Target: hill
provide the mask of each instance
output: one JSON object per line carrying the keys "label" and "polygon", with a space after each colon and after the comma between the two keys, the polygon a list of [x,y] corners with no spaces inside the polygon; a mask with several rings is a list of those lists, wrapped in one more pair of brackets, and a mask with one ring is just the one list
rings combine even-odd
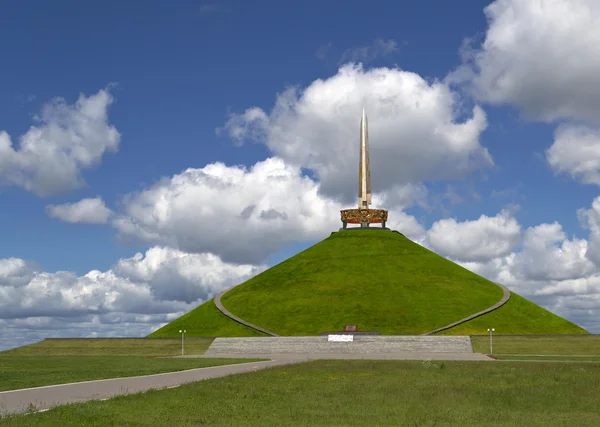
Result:
{"label": "hill", "polygon": [[216,307],[212,299],[157,330],[148,336],[148,338],[154,338],[173,337],[180,336],[179,331],[184,329],[187,331],[186,335],[192,337],[205,337],[209,336],[216,337],[260,336],[266,336],[261,333],[238,323],[230,319],[220,312]]}
{"label": "hill", "polygon": [[[502,289],[493,283],[415,243],[401,234],[379,229],[365,230],[349,230],[338,232],[300,253],[260,274],[226,293],[222,299],[224,306],[231,312],[245,320],[281,335],[316,335],[326,331],[340,331],[345,324],[355,324],[363,331],[376,331],[382,334],[421,334],[446,325],[492,306],[502,298]],[[502,308],[444,332],[449,334],[482,333],[493,320],[495,329],[507,325],[516,333],[587,333],[583,329],[514,294],[512,299]],[[150,336],[175,336],[180,328],[186,328],[191,336],[250,336],[258,333],[229,319],[219,312],[211,300],[155,332]]]}

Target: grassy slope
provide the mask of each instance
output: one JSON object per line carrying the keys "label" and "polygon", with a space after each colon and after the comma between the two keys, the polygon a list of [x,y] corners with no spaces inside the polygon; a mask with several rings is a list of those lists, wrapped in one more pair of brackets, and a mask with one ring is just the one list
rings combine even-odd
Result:
{"label": "grassy slope", "polygon": [[597,389],[600,378],[600,364],[447,362],[370,361],[319,361],[270,369],[187,384],[175,389],[118,397],[109,400],[62,406],[46,412],[0,420],[0,425],[15,426],[78,426],[135,425],[195,426],[199,425],[247,427],[252,426],[473,426],[600,426]]}
{"label": "grassy slope", "polygon": [[[571,336],[503,336],[501,335],[493,337],[493,351],[495,355],[499,354],[514,355],[561,355],[596,356],[600,357],[600,336],[588,334],[587,335]],[[489,353],[489,336],[472,336],[471,341],[475,352],[485,353]]]}
{"label": "grassy slope", "polygon": [[511,298],[505,305],[494,311],[437,334],[442,335],[471,335],[487,333],[487,329],[492,327],[500,334],[588,334],[586,330],[565,319],[560,317],[516,294],[511,292]]}
{"label": "grassy slope", "polygon": [[149,335],[150,338],[167,337],[175,337],[180,336],[179,330],[185,329],[187,332],[187,336],[205,336],[222,337],[265,336],[263,334],[240,324],[230,319],[221,313],[216,307],[212,299],[166,325]]}
{"label": "grassy slope", "polygon": [[223,304],[233,313],[250,322],[282,335],[315,335],[325,331],[341,330],[344,324],[357,324],[362,331],[377,331],[383,334],[418,334],[437,328],[489,307],[501,299],[503,290],[487,280],[455,264],[396,233],[382,230],[354,230],[337,233],[299,254],[260,274],[230,291],[223,297]]}
{"label": "grassy slope", "polygon": [[[1,352],[0,356],[100,356],[104,355],[117,356],[165,356],[181,354],[181,338],[167,339],[124,339],[114,338],[112,339],[55,339],[45,340],[29,345]],[[186,354],[203,354],[212,342],[213,338],[188,338],[184,341]]]}

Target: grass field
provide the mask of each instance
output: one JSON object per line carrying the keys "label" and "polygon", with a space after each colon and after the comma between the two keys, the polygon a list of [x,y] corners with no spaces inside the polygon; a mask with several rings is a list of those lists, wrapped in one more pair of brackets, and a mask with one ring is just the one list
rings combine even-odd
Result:
{"label": "grass field", "polygon": [[[72,382],[153,374],[205,367],[247,362],[255,359],[176,359],[154,358],[152,356],[168,356],[181,354],[181,339],[123,339],[52,339],[2,352],[0,352],[0,391]],[[185,340],[186,354],[203,354],[213,340],[212,338],[190,338]]]}
{"label": "grass field", "polygon": [[[118,356],[169,356],[181,354],[181,338],[163,339],[149,339],[145,338],[137,339],[118,338],[110,339],[92,339],[51,339],[1,352],[0,356],[14,355],[25,356],[62,356],[66,355],[91,356],[105,355]],[[212,342],[214,338],[184,338],[185,354],[203,354]]]}
{"label": "grass field", "polygon": [[[511,357],[521,355],[530,355],[567,356],[575,355],[580,356],[593,356],[600,357],[600,335],[593,335],[589,335],[571,336],[570,335],[558,336],[509,336],[497,335],[493,336],[493,355],[498,356],[507,355]],[[471,336],[471,340],[474,352],[485,353],[490,353],[490,340],[488,335],[482,336]]]}
{"label": "grass field", "polygon": [[146,375],[190,369],[248,362],[258,359],[179,359],[151,358],[139,356],[12,356],[0,355],[0,391],[91,380]]}
{"label": "grass field", "polygon": [[[498,286],[434,253],[398,234],[383,230],[353,230],[335,233],[321,242],[260,274],[225,294],[222,302],[230,311],[244,319],[281,335],[317,335],[322,332],[341,330],[345,324],[357,324],[361,331],[375,331],[385,334],[420,334],[445,325],[491,306],[501,299],[502,291]],[[509,306],[491,318],[484,316],[469,323],[469,330],[480,333],[487,329],[487,323],[494,321],[498,326],[511,325],[511,333],[587,333],[583,329],[514,294]],[[231,321],[219,312],[211,300],[150,335],[152,337],[177,335],[179,329],[186,328],[191,336],[260,336],[257,332]],[[470,334],[464,329],[452,328],[447,334]]]}
{"label": "grass field", "polygon": [[533,355],[535,356],[527,355],[497,355],[496,357],[500,360],[506,360],[529,361],[558,361],[581,362],[600,362],[600,356],[589,356],[567,355]]}
{"label": "grass field", "polygon": [[508,302],[493,312],[481,316],[447,330],[438,333],[437,335],[465,335],[484,334],[491,326],[498,332],[505,334],[588,334],[587,331],[571,322],[558,316],[547,310],[512,292]]}
{"label": "grass field", "polygon": [[173,337],[178,335],[178,331],[182,329],[187,330],[188,336],[214,336],[223,337],[258,336],[266,336],[264,334],[242,325],[230,319],[221,313],[216,307],[212,299],[166,325],[149,335],[150,338],[161,337]]}
{"label": "grass field", "polygon": [[600,387],[600,364],[531,363],[527,362],[446,362],[356,361],[319,361],[198,382],[170,390],[153,391],[137,395],[117,397],[109,400],[61,407],[42,413],[0,420],[1,426],[98,426],[115,425],[148,426],[162,425],[193,426],[200,425],[245,427],[250,426],[457,426],[600,426],[600,412],[597,405],[597,391]]}

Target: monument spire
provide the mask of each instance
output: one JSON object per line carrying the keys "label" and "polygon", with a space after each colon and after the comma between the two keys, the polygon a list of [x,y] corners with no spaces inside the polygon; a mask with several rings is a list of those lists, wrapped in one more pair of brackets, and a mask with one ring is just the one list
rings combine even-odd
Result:
{"label": "monument spire", "polygon": [[382,228],[386,229],[385,225],[388,217],[388,210],[378,209],[373,209],[369,207],[372,202],[370,171],[369,142],[368,137],[368,121],[364,107],[360,124],[359,167],[358,209],[347,209],[340,211],[343,229],[346,229],[348,223],[355,224],[360,224],[361,228],[368,228],[371,223],[381,223]]}
{"label": "monument spire", "polygon": [[368,131],[368,122],[364,107],[360,124],[359,173],[359,187],[358,196],[359,208],[367,209],[371,203],[371,193],[370,170],[369,154]]}

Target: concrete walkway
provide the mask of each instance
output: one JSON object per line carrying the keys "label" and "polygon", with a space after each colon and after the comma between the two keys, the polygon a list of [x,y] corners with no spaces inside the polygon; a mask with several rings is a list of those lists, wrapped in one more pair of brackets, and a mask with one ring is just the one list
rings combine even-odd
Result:
{"label": "concrete walkway", "polygon": [[447,325],[429,332],[422,334],[423,335],[428,335],[445,330],[449,329],[453,327],[471,320],[475,318],[491,312],[499,308],[505,304],[510,299],[511,293],[509,289],[501,284],[495,283],[498,286],[502,288],[503,292],[503,296],[500,301],[490,307],[486,309],[469,316]]}
{"label": "concrete walkway", "polygon": [[143,376],[98,380],[47,386],[0,392],[0,416],[28,412],[29,405],[34,405],[36,411],[48,409],[55,406],[92,400],[103,400],[119,395],[129,394],[147,391],[153,389],[172,388],[186,383],[241,373],[252,372],[260,369],[305,361],[301,359],[295,359],[290,357],[267,361],[201,368],[175,372]]}
{"label": "concrete walkway", "polygon": [[255,330],[266,334],[275,337],[280,336],[272,332],[250,323],[233,314],[226,309],[223,305],[221,301],[222,296],[227,292],[234,288],[232,287],[222,292],[214,297],[214,302],[218,310],[222,312],[226,316],[235,321],[243,325]]}

